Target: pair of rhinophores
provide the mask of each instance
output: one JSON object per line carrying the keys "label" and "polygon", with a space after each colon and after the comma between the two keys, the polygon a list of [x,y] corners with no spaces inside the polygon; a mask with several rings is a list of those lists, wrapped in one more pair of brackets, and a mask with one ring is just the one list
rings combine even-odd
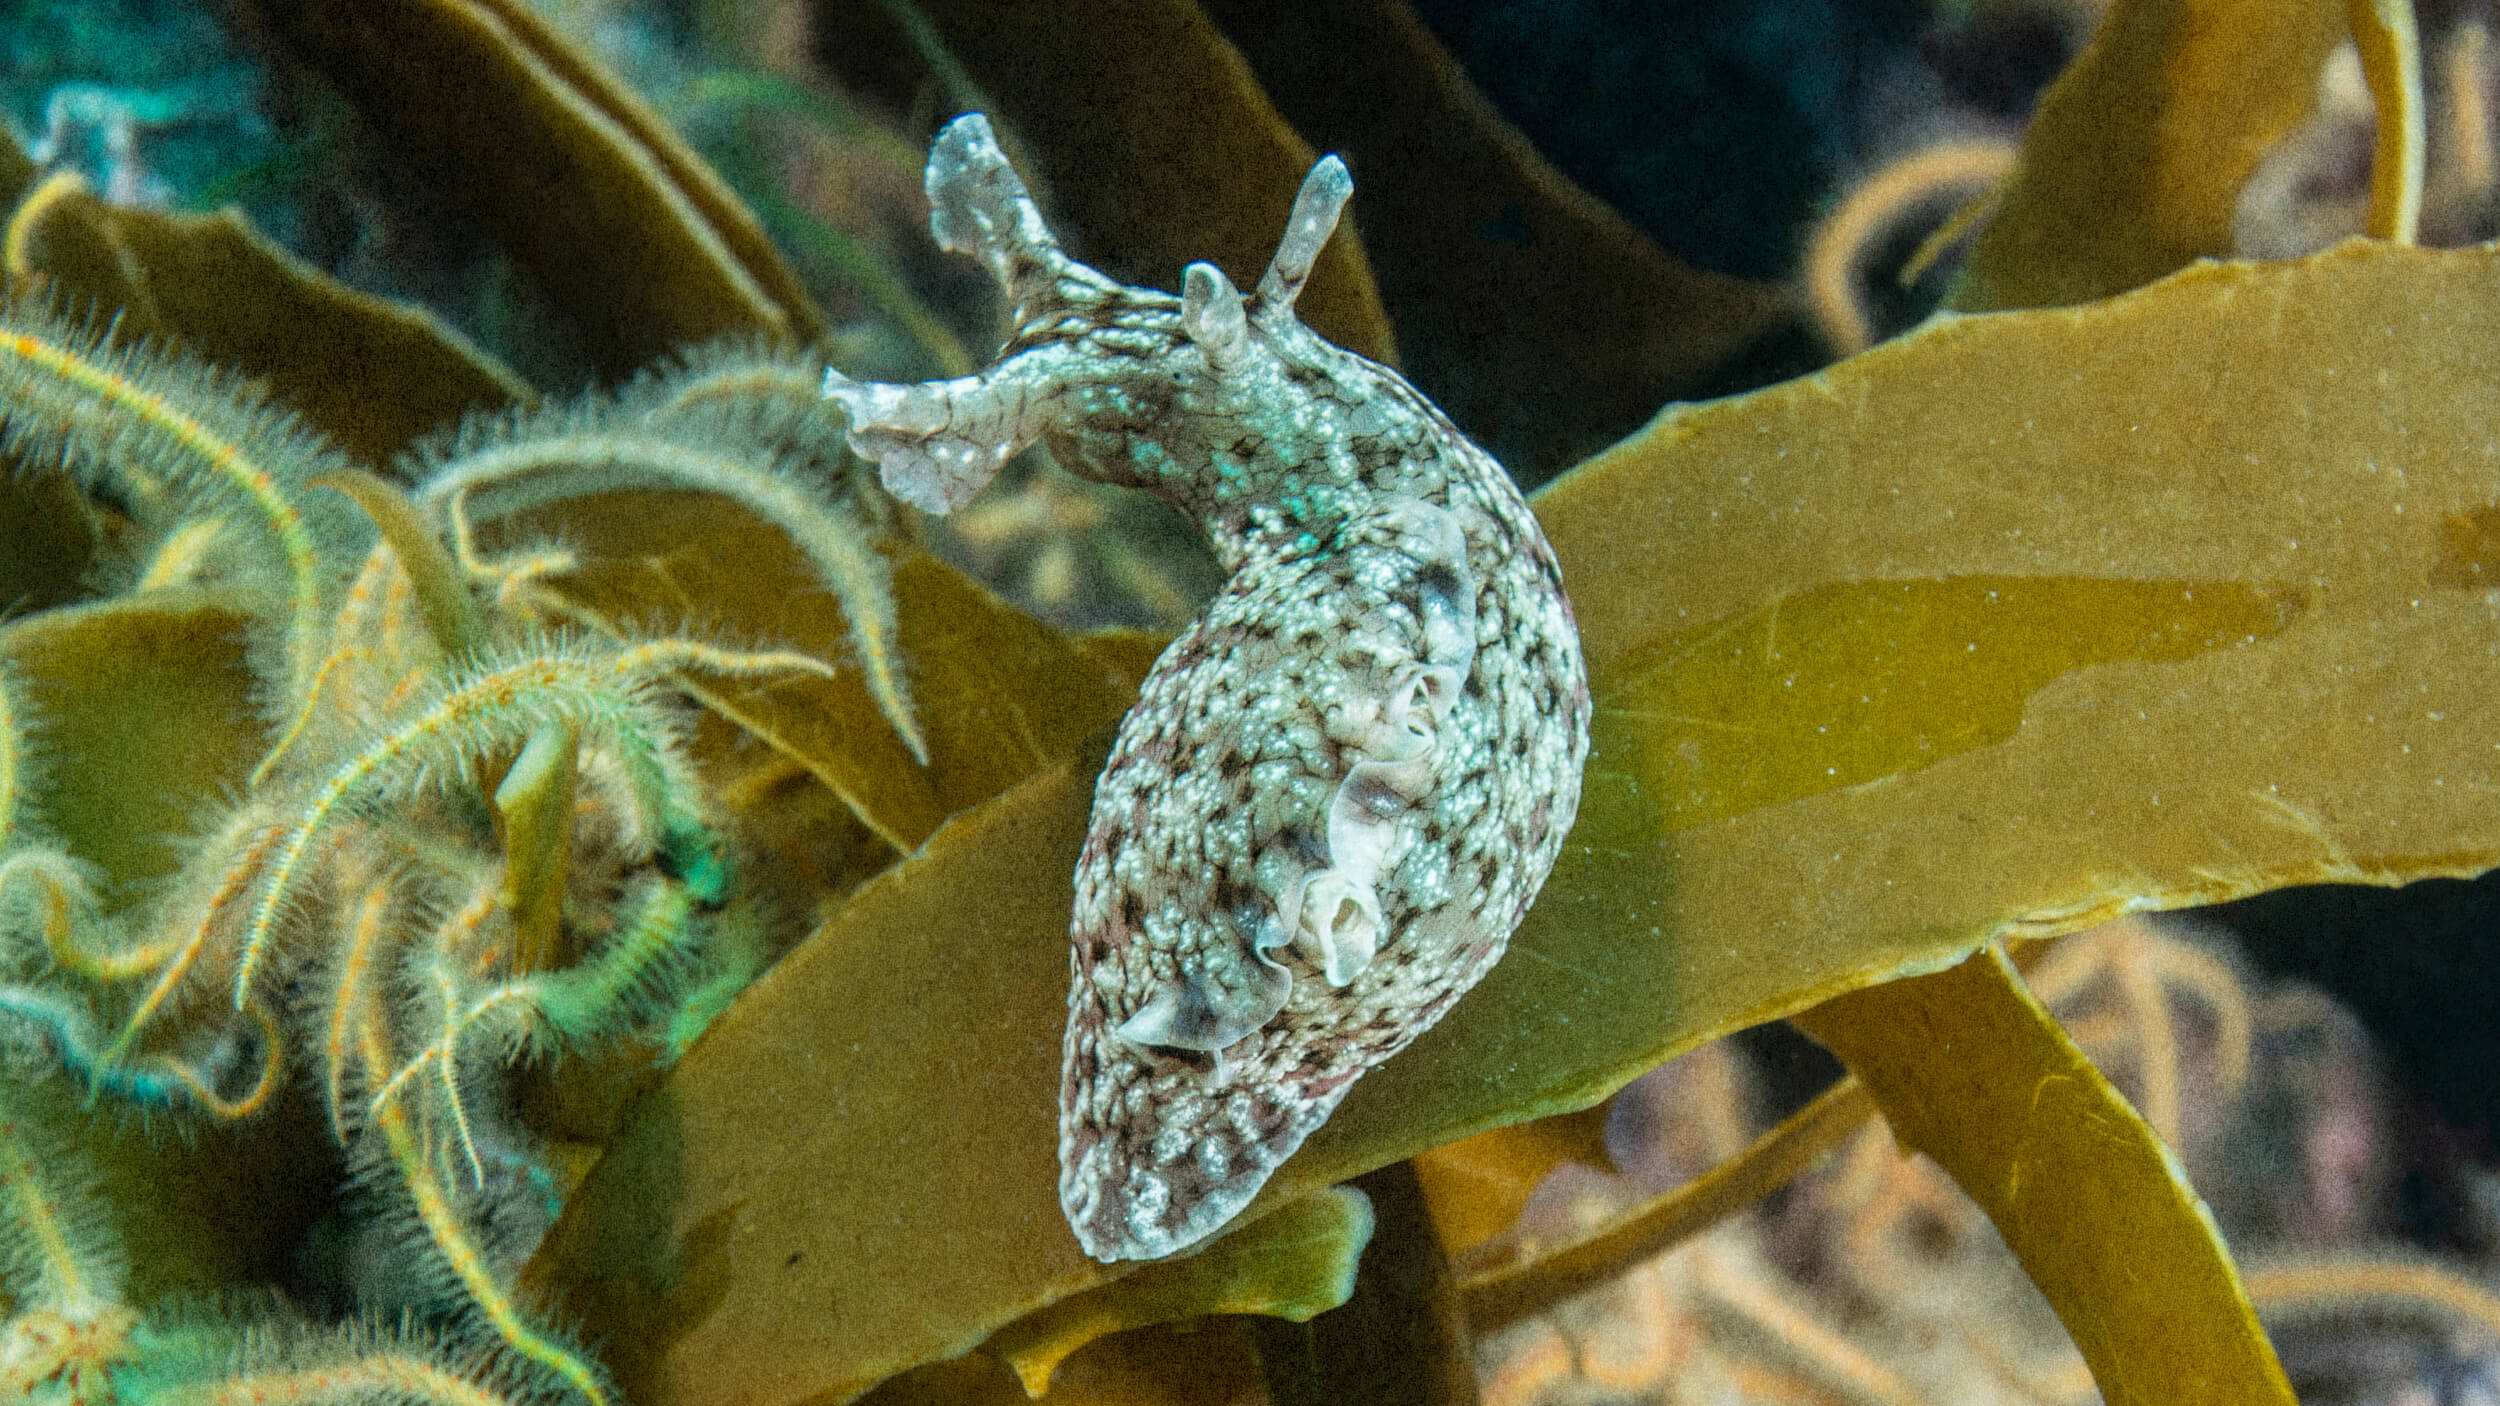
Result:
{"label": "pair of rhinophores", "polygon": [[1038,439],[1081,476],[1152,490],[1199,520],[1231,579],[1155,664],[1101,774],[1078,870],[1060,1128],[1061,1204],[1083,1248],[1101,1260],[1160,1258],[1195,1244],[1230,1219],[1368,1070],[1409,1044],[1492,966],[1549,871],[1576,810],[1591,707],[1576,629],[1551,549],[1507,474],[1396,373],[1323,341],[1296,319],[1294,301],[1352,190],[1346,166],[1331,155],[1306,177],[1271,267],[1247,298],[1211,263],[1189,265],[1180,297],[1118,284],[1063,253],[981,115],[968,115],[937,136],[925,179],[938,244],[982,259],[1008,293],[1013,330],[995,363],[971,377],[913,385],[864,384],[829,371],[824,389],[850,416],[849,441],[899,497],[940,514],[967,501],[1014,452]]}

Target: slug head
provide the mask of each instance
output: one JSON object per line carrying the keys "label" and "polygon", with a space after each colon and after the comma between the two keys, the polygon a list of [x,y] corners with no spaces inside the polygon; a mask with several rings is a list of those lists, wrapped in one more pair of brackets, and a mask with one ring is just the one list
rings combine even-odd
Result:
{"label": "slug head", "polygon": [[926,178],[933,234],[942,248],[980,258],[1009,295],[1015,329],[997,362],[975,375],[914,385],[862,384],[829,370],[823,394],[845,407],[853,450],[877,461],[887,489],[928,511],[944,513],[970,499],[1020,447],[1046,437],[1067,467],[1091,478],[1149,488],[1199,515],[1227,516],[1305,468],[1312,441],[1309,385],[1329,385],[1329,377],[1295,373],[1317,367],[1339,376],[1351,357],[1314,336],[1294,315],[1294,303],[1352,190],[1344,162],[1327,156],[1306,177],[1276,255],[1254,291],[1246,296],[1212,263],[1189,264],[1180,296],[1120,285],[1064,253],[980,113],[951,122],[934,144]]}

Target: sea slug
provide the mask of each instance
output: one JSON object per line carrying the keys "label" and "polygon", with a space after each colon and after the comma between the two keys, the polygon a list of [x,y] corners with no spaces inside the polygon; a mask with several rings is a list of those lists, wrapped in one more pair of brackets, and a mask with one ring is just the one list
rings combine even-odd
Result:
{"label": "sea slug", "polygon": [[1507,473],[1397,373],[1325,342],[1298,320],[1293,303],[1352,191],[1347,167],[1332,155],[1309,172],[1271,266],[1247,298],[1211,263],[1189,265],[1180,296],[1121,285],[1063,253],[981,115],[968,115],[937,136],[925,178],[938,244],[982,259],[1010,296],[1013,330],[997,360],[974,376],[916,385],[864,384],[830,371],[824,389],[849,415],[849,441],[899,497],[937,513],[963,504],[1013,452],[1039,439],[1074,473],[1155,492],[1199,520],[1230,577],[1219,596],[1162,654],[1123,723],[1099,784],[1078,868],[1060,1130],[1062,1206],[1081,1245],[1100,1260],[1158,1258],[1192,1246],[1232,1218],[1365,1074],[1427,1029],[1494,964],[1549,871],[1576,811],[1591,705],[1576,628],[1552,550]]}

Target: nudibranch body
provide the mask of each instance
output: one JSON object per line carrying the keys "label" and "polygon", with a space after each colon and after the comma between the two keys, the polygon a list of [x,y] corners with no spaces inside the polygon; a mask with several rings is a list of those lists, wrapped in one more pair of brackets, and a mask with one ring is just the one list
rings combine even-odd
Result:
{"label": "nudibranch body", "polygon": [[1101,774],[1078,868],[1060,1130],[1062,1206],[1083,1248],[1101,1260],[1156,1258],[1190,1247],[1229,1220],[1365,1073],[1413,1041],[1492,966],[1549,871],[1576,810],[1591,706],[1575,626],[1551,549],[1507,474],[1398,374],[1321,340],[1296,318],[1292,304],[1352,189],[1344,164],[1330,156],[1308,175],[1271,268],[1246,299],[1212,264],[1191,264],[1180,296],[1120,285],[1065,255],[977,113],[940,133],[926,175],[938,243],[984,260],[1010,296],[1014,329],[998,360],[975,376],[918,385],[866,385],[829,372],[825,392],[849,413],[851,442],[899,496],[939,513],[965,502],[1015,450],[1038,439],[1077,474],[1154,491],[1199,520],[1231,578],[1155,664]]}

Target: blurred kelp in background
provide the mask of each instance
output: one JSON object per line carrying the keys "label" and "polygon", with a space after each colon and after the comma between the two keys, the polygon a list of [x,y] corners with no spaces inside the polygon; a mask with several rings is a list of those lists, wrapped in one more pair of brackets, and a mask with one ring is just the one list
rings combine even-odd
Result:
{"label": "blurred kelp in background", "polygon": [[[1634,30],[1610,7],[1158,0],[712,4],[254,0],[225,7],[41,4],[6,16],[0,531],[0,1146],[8,1382],[44,1397],[706,1402],[1936,1400],[2373,1401],[2490,1381],[2499,1315],[2480,1085],[2406,1015],[2474,1006],[2477,918],[2300,923],[2319,885],[2468,878],[2500,862],[2490,594],[2500,499],[2485,421],[2500,284],[2490,234],[2490,17],[2475,7],[2186,0],[1959,7],[1705,4]],[[930,246],[918,172],[929,131],[989,110],[1079,258],[1160,287],[1192,258],[1255,271],[1315,150],[1348,155],[1356,203],[1300,306],[1326,336],[1399,365],[1532,486],[1581,613],[1600,712],[1580,830],[1506,962],[1437,1029],[1359,1089],[1233,1232],[1186,1260],[1112,1270],[1081,1256],[1052,1197],[1069,877],[1105,732],[1215,573],[1173,517],[1032,456],[945,525],[893,504],[843,449],[821,371],[910,380],[977,368],[1001,336],[988,280]],[[2287,971],[2354,992],[2356,1018]],[[2239,899],[2206,920],[2140,914]]]}

